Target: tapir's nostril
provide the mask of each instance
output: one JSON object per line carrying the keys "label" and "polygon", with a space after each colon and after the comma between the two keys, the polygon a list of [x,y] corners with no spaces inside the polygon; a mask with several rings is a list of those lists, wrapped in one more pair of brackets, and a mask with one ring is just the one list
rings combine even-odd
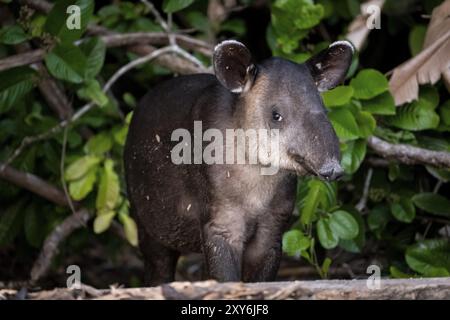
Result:
{"label": "tapir's nostril", "polygon": [[333,161],[325,164],[318,172],[319,175],[326,180],[331,181],[336,180],[342,177],[344,172],[342,168],[337,162]]}

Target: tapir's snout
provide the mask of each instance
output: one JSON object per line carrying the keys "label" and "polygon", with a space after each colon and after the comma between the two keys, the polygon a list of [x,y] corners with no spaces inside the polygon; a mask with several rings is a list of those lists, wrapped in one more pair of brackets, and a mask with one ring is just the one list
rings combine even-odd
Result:
{"label": "tapir's snout", "polygon": [[341,166],[337,160],[333,159],[326,162],[324,164],[317,172],[318,176],[322,179],[326,180],[327,181],[332,181],[340,179],[343,176],[344,172],[343,168]]}

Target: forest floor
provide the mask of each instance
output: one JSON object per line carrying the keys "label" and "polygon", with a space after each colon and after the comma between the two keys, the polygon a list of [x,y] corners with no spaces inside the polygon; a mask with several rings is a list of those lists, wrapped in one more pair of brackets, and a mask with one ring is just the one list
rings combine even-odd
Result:
{"label": "forest floor", "polygon": [[391,300],[404,299],[429,299],[450,300],[450,278],[434,278],[416,279],[381,279],[378,284],[364,280],[326,280],[254,283],[219,283],[215,281],[191,282],[175,282],[156,287],[144,288],[122,288],[113,286],[108,289],[97,289],[84,285],[79,289],[56,288],[51,290],[35,291],[0,289],[0,299],[62,299],[66,300],[81,299],[106,299],[111,300],[134,299],[149,299],[176,300],[196,299],[299,299],[303,300],[334,299],[387,299]]}

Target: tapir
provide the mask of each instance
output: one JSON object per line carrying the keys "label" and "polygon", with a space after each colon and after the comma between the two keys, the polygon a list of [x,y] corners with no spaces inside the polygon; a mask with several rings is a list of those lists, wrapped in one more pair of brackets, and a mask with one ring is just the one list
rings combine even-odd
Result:
{"label": "tapir", "polygon": [[[339,141],[329,120],[320,93],[335,87],[344,80],[352,60],[353,48],[348,41],[337,41],[303,63],[296,63],[282,58],[272,57],[257,64],[244,44],[234,40],[228,40],[216,45],[213,54],[214,74],[200,74],[179,76],[156,85],[141,100],[135,110],[130,124],[124,154],[125,173],[131,212],[138,225],[139,245],[144,258],[145,285],[155,285],[173,281],[179,256],[189,252],[203,253],[207,277],[223,282],[232,281],[258,282],[274,280],[280,263],[282,236],[288,226],[295,205],[297,176],[313,175],[328,181],[338,179],[343,173],[340,163]],[[277,130],[278,148],[270,155],[278,157],[276,174],[261,174],[261,168],[269,165],[263,151],[258,163],[208,163],[196,161],[189,163],[173,163],[173,149],[180,142],[173,139],[173,133],[180,129],[194,135],[194,123],[201,123],[203,130],[213,129],[220,133],[230,129]],[[206,148],[203,140],[199,149]]]}

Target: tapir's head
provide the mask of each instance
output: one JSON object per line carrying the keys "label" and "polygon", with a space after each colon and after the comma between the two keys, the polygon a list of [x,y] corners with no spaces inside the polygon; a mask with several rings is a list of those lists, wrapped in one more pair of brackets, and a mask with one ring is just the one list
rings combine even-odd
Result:
{"label": "tapir's head", "polygon": [[271,58],[258,65],[254,64],[250,52],[242,43],[231,40],[217,45],[214,52],[213,61],[216,77],[222,85],[238,96],[238,109],[235,113],[244,128],[264,129],[279,129],[279,168],[295,171],[299,175],[312,174],[327,180],[334,180],[340,177],[343,171],[340,165],[340,158],[339,141],[329,120],[319,92],[333,88],[343,81],[352,60],[353,48],[348,41],[339,41],[332,44],[325,50],[314,56],[304,63],[299,64],[280,58]]}

